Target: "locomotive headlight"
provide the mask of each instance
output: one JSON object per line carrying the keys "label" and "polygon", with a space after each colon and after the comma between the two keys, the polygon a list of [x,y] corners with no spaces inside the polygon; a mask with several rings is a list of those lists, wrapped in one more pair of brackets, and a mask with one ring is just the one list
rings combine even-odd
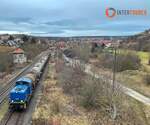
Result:
{"label": "locomotive headlight", "polygon": [[20,101],[23,102],[23,100]]}
{"label": "locomotive headlight", "polygon": [[13,102],[14,102],[14,100],[10,101]]}

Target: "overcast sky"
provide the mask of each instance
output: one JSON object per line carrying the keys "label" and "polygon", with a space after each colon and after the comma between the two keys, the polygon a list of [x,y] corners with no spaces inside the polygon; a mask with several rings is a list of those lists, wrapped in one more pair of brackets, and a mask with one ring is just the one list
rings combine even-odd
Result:
{"label": "overcast sky", "polygon": [[[138,33],[150,28],[150,0],[0,0],[0,33],[26,33],[34,35],[53,36],[79,36],[88,35],[93,36],[98,35],[103,36],[103,35],[107,36],[116,35],[130,35]],[[116,9],[146,9],[148,13],[147,16],[117,16],[112,19],[108,19],[105,15],[105,11],[107,7],[112,7]]]}

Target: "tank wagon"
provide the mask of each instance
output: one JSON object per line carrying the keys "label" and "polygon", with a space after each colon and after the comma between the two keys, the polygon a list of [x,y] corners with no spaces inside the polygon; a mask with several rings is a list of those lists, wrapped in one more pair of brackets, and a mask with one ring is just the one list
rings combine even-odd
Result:
{"label": "tank wagon", "polygon": [[49,56],[45,56],[41,58],[33,67],[29,72],[17,80],[14,87],[12,89],[9,94],[9,106],[10,108],[21,109],[26,109],[29,102],[34,92],[35,88],[37,85],[40,79],[41,75],[48,60]]}

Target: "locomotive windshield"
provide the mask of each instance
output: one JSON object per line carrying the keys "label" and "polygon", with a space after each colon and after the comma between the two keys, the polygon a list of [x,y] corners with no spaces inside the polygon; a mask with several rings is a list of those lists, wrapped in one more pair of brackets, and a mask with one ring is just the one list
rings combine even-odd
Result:
{"label": "locomotive windshield", "polygon": [[23,90],[23,88],[16,88],[15,91],[18,92]]}
{"label": "locomotive windshield", "polygon": [[26,85],[30,83],[24,81],[20,81],[15,83],[17,84],[15,85]]}

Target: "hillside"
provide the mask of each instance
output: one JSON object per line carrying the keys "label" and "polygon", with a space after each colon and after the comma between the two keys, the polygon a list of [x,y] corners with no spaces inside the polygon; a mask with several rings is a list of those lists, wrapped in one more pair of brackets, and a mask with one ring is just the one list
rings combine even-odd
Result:
{"label": "hillside", "polygon": [[150,29],[148,30],[146,30],[146,31],[136,35],[128,37],[128,38],[122,41],[122,43],[121,47],[126,48],[128,48],[139,51],[150,51]]}

